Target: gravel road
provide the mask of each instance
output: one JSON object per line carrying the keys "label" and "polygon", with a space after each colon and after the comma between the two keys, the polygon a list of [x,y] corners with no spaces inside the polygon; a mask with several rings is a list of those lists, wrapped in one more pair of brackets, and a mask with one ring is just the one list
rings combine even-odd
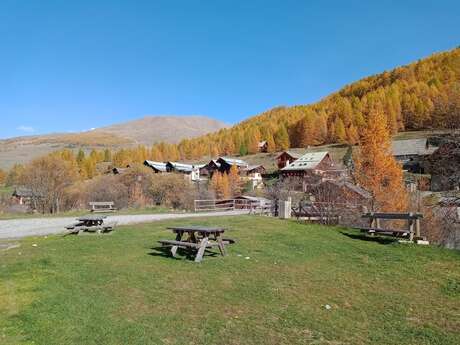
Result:
{"label": "gravel road", "polygon": [[[0,220],[0,240],[5,239],[16,239],[31,236],[40,236],[63,233],[66,231],[65,226],[75,222],[75,217],[63,217],[59,218],[36,218],[24,219]],[[236,215],[247,214],[247,211],[228,211],[224,212],[192,213],[149,214],[141,215],[112,215],[108,216],[105,222],[116,222],[121,225],[144,223],[172,219],[176,219],[196,217],[203,217],[232,216]]]}

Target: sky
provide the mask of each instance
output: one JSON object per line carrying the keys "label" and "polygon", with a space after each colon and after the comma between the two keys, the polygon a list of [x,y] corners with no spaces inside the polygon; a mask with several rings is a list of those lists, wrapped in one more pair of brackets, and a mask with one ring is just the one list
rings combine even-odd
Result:
{"label": "sky", "polygon": [[88,0],[0,0],[0,138],[56,132],[80,131],[153,115],[205,115],[232,124],[276,106],[312,103],[354,81],[460,45],[460,1],[424,0],[377,1],[263,0],[181,0]]}

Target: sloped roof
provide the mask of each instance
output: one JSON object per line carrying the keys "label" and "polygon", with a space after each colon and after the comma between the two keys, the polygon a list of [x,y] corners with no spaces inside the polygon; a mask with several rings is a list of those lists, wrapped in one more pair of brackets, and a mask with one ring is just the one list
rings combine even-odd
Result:
{"label": "sloped roof", "polygon": [[426,137],[421,139],[396,140],[392,142],[392,151],[394,156],[418,155],[430,155],[438,148],[430,145],[427,149],[426,143],[427,145],[427,141]]}
{"label": "sloped roof", "polygon": [[144,165],[146,165],[154,169],[162,172],[166,172],[167,171],[166,167],[166,163],[160,162],[158,162],[147,160],[144,163]]}
{"label": "sloped roof", "polygon": [[180,172],[192,172],[193,170],[193,165],[176,162],[167,162],[166,164],[170,166],[175,170],[179,171]]}
{"label": "sloped roof", "polygon": [[263,165],[250,165],[245,168],[243,168],[243,171],[249,171],[254,170],[260,168],[265,169]]}
{"label": "sloped roof", "polygon": [[235,165],[241,167],[247,167],[248,165],[248,163],[242,160],[233,158],[225,157],[220,157],[217,161],[221,160],[225,162],[230,165]]}
{"label": "sloped roof", "polygon": [[350,182],[345,180],[328,180],[327,183],[331,183],[339,187],[344,187],[349,189],[367,199],[371,199],[372,198],[372,194],[366,190],[361,187]]}
{"label": "sloped roof", "polygon": [[293,171],[306,170],[315,169],[320,162],[328,155],[328,152],[313,152],[307,153],[300,157],[295,161],[289,165],[280,170],[284,171]]}
{"label": "sloped roof", "polygon": [[287,154],[291,156],[292,157],[297,159],[301,157],[303,155],[290,151],[284,151],[282,152],[275,157],[278,158],[282,155],[286,153]]}

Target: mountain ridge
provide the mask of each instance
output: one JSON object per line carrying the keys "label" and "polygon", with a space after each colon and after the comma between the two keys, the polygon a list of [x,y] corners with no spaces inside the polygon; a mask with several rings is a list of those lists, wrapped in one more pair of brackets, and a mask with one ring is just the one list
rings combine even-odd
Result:
{"label": "mountain ridge", "polygon": [[147,115],[141,118],[98,128],[87,131],[67,133],[54,133],[39,135],[30,135],[10,138],[0,139],[0,168],[8,168],[17,163],[23,164],[37,157],[62,149],[75,149],[82,148],[86,150],[106,148],[118,149],[141,144],[148,146],[161,142],[177,143],[181,140],[188,139],[227,128],[227,124],[212,118],[200,115],[183,116],[173,115]]}

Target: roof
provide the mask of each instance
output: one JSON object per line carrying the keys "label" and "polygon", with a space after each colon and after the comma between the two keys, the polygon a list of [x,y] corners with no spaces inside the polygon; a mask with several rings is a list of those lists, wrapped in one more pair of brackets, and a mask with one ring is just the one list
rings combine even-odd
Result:
{"label": "roof", "polygon": [[283,171],[293,171],[306,170],[315,169],[318,165],[328,154],[328,152],[311,152],[305,154],[289,165],[281,169]]}
{"label": "roof", "polygon": [[243,169],[243,171],[249,171],[253,170],[258,169],[260,168],[265,170],[264,166],[262,165],[249,165],[249,166]]}
{"label": "roof", "polygon": [[348,181],[344,180],[329,180],[324,182],[329,183],[331,183],[339,187],[344,187],[358,194],[367,199],[371,199],[372,198],[372,194],[366,190],[359,186]]}
{"label": "roof", "polygon": [[221,160],[225,162],[230,165],[235,165],[241,167],[245,167],[249,166],[248,163],[242,160],[233,158],[225,157],[220,157],[217,161]]}
{"label": "roof", "polygon": [[427,141],[426,137],[421,139],[396,140],[392,142],[392,151],[394,156],[420,155],[430,155],[438,148],[430,145],[427,149]]}
{"label": "roof", "polygon": [[290,151],[284,151],[282,152],[275,157],[278,158],[284,154],[287,154],[292,157],[297,159],[301,157],[303,155]]}
{"label": "roof", "polygon": [[18,187],[14,190],[13,195],[13,196],[20,197],[32,197],[33,195],[33,193],[31,189],[30,188],[22,187]]}
{"label": "roof", "polygon": [[268,144],[267,141],[262,141],[258,143],[258,147],[260,148]]}
{"label": "roof", "polygon": [[176,162],[168,162],[165,164],[180,172],[183,172],[188,173],[192,172],[194,168],[193,165]]}
{"label": "roof", "polygon": [[162,172],[166,172],[166,163],[158,162],[147,160],[145,162],[144,160],[144,165],[151,167],[151,168]]}

